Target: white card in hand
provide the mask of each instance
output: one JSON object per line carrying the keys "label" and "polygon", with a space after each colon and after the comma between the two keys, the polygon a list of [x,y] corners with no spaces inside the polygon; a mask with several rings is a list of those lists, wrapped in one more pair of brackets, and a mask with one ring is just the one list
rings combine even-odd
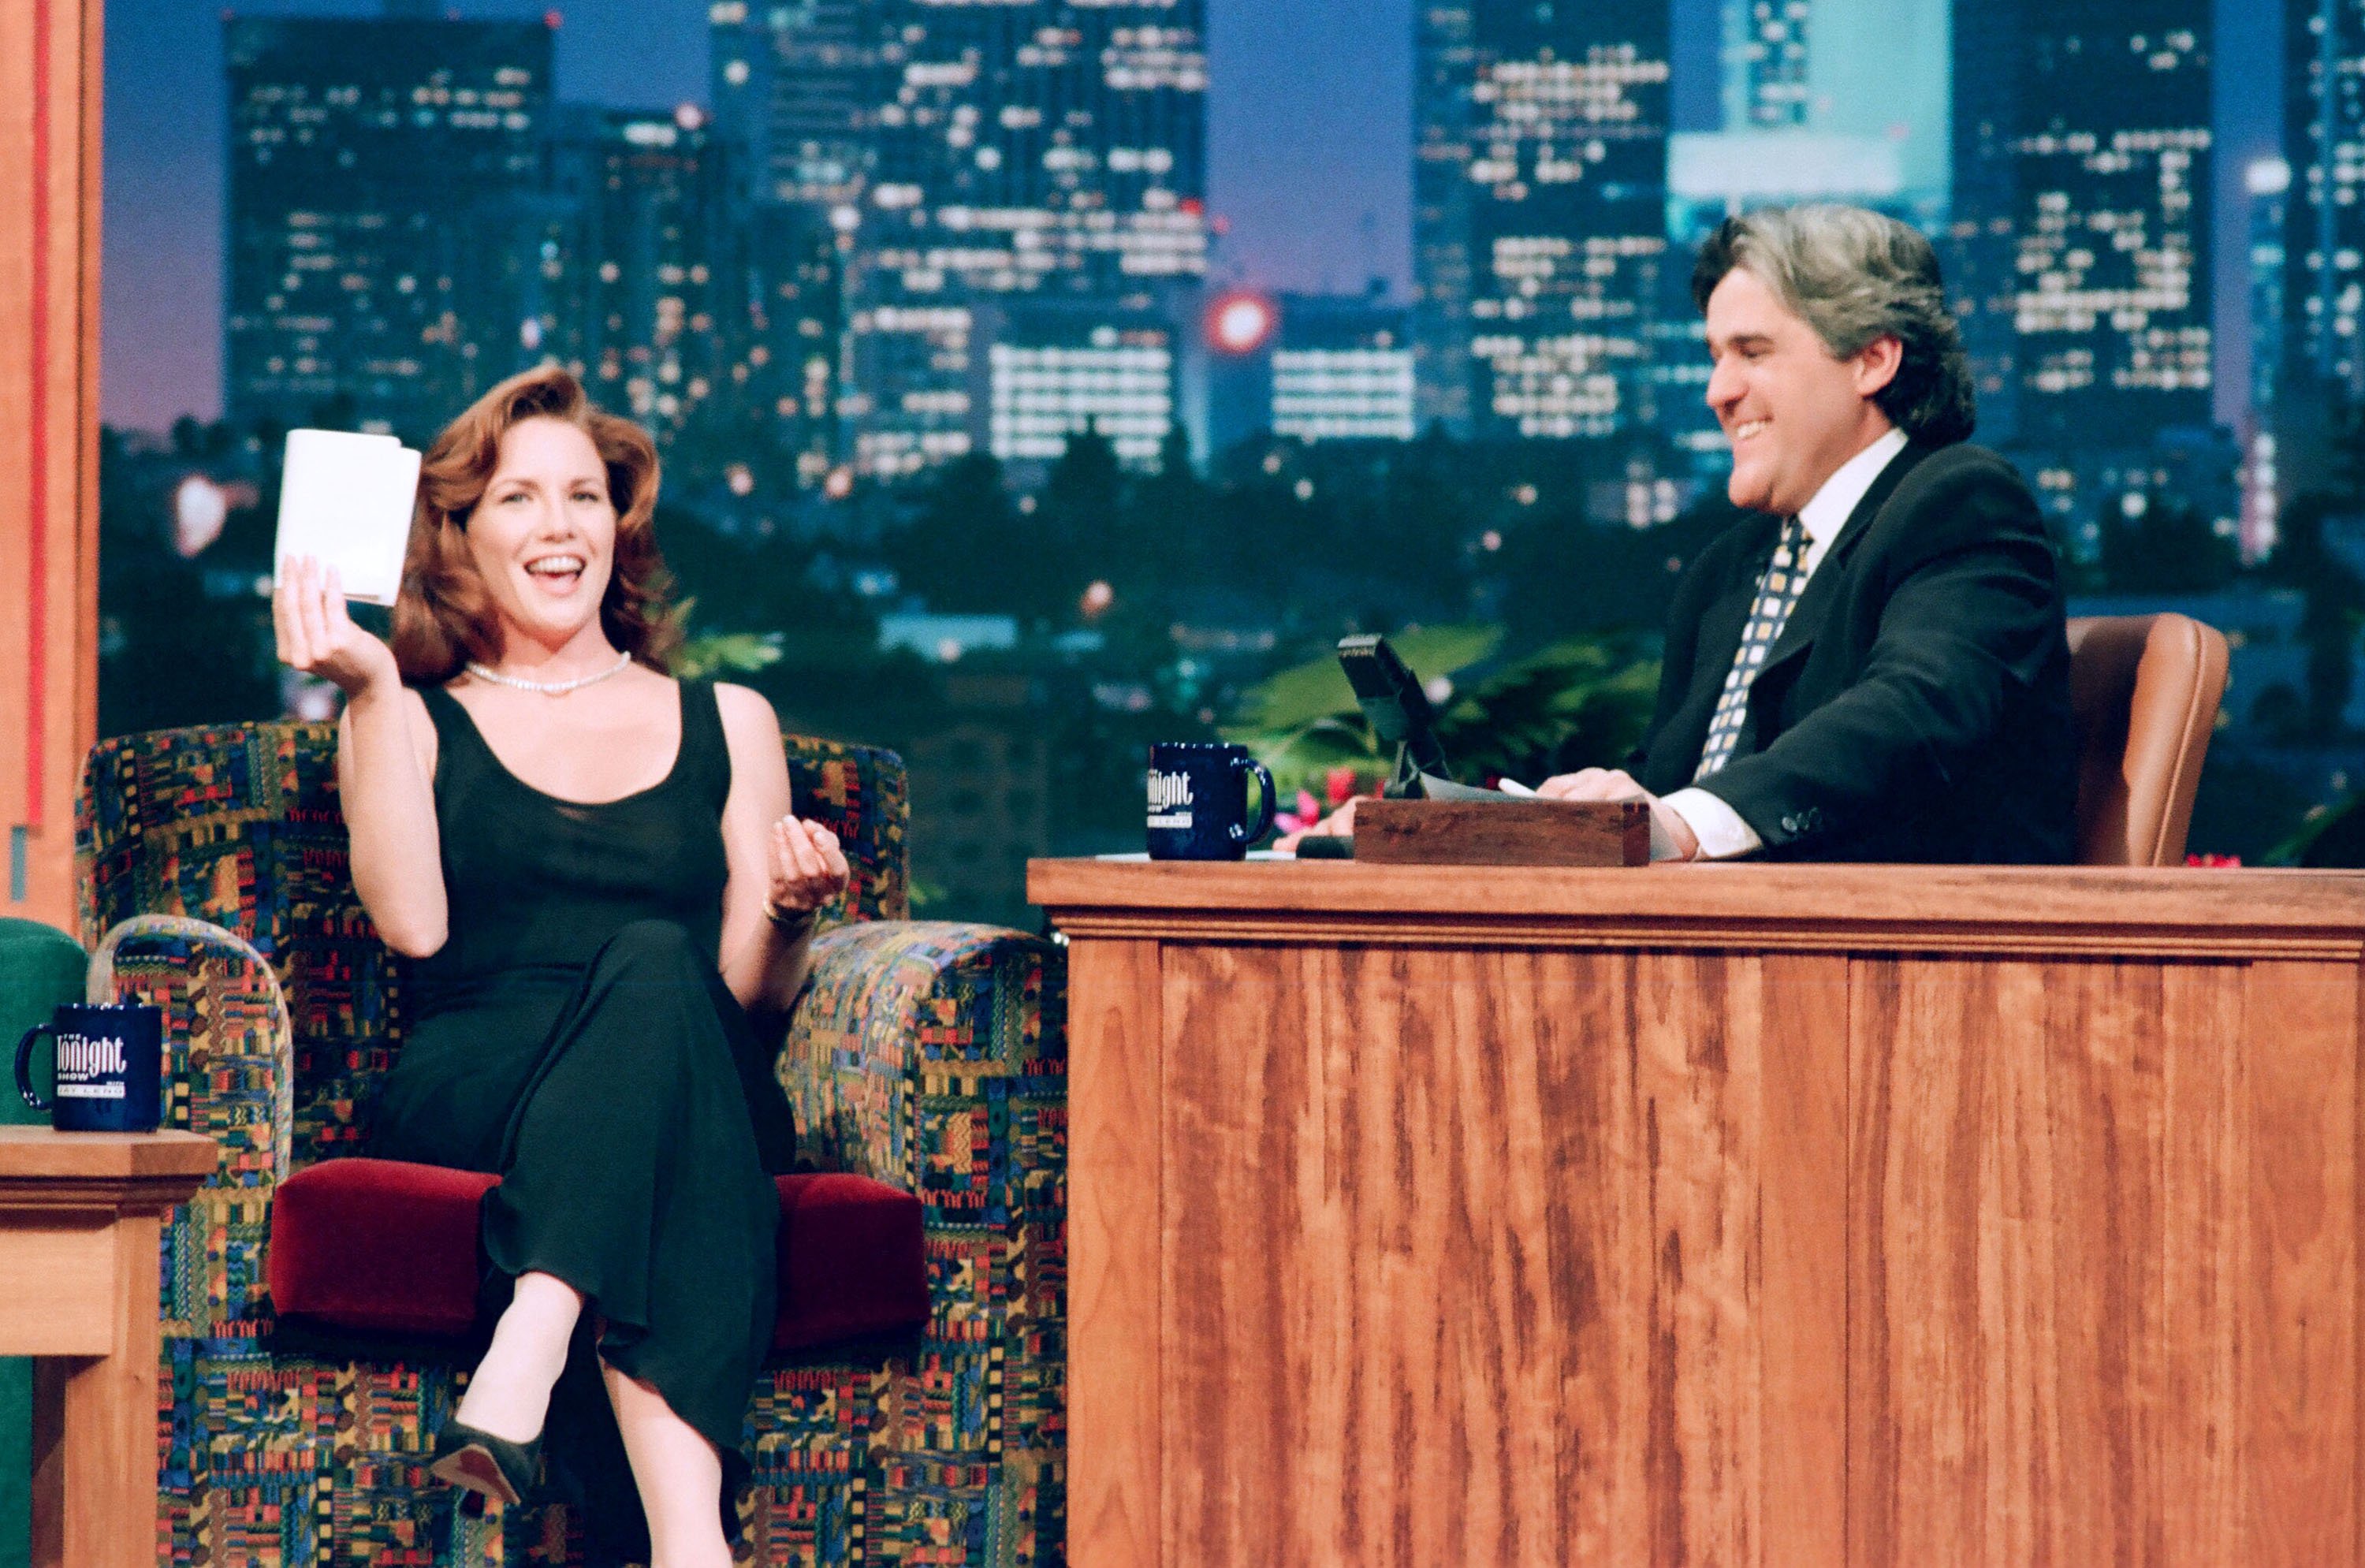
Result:
{"label": "white card in hand", "polygon": [[287,432],[275,552],[275,574],[290,556],[309,555],[338,571],[347,599],[390,607],[398,594],[422,456],[388,436],[306,429]]}

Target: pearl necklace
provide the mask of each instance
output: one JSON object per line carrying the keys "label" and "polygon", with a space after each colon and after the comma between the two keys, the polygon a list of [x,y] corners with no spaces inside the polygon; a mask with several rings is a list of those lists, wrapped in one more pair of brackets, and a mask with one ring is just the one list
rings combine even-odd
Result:
{"label": "pearl necklace", "polygon": [[502,674],[474,661],[467,662],[465,666],[468,673],[486,681],[517,689],[550,696],[558,696],[600,682],[620,673],[632,663],[631,654],[623,653],[615,664],[596,673],[563,681],[541,682]]}

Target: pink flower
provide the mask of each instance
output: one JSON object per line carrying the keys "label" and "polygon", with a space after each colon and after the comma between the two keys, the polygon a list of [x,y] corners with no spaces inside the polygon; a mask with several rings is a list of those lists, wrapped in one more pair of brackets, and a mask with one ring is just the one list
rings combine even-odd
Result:
{"label": "pink flower", "polygon": [[2239,856],[2214,854],[2194,853],[2188,855],[2185,864],[2188,868],[2240,868],[2243,863]]}
{"label": "pink flower", "polygon": [[1357,795],[1359,783],[1356,768],[1351,765],[1339,765],[1328,769],[1326,778],[1326,793],[1329,806],[1336,808]]}

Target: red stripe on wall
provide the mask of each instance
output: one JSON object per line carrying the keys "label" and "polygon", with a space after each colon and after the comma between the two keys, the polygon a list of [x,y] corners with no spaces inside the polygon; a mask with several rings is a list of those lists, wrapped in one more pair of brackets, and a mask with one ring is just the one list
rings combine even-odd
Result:
{"label": "red stripe on wall", "polygon": [[46,750],[48,535],[50,457],[48,420],[50,230],[50,158],[51,0],[33,0],[33,37],[30,353],[28,568],[28,678],[25,810],[28,826],[38,832],[44,824]]}

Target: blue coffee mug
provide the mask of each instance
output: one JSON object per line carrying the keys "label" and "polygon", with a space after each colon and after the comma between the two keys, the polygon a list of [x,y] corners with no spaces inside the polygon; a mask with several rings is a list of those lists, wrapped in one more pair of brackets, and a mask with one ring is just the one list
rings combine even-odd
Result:
{"label": "blue coffee mug", "polygon": [[[1153,745],[1148,776],[1148,851],[1152,859],[1239,860],[1244,857],[1249,845],[1263,835],[1272,824],[1277,798],[1272,775],[1243,746],[1225,743],[1182,742]],[[1254,775],[1261,793],[1260,811],[1252,819],[1248,807],[1248,778]]]}
{"label": "blue coffee mug", "polygon": [[[29,1028],[17,1044],[14,1072],[19,1094],[32,1109],[50,1114],[53,1128],[62,1131],[146,1132],[157,1129],[162,1118],[162,1011],[147,1003],[60,1004],[50,1022]],[[55,1043],[55,1092],[46,1100],[32,1087],[30,1068],[34,1044],[46,1033]]]}

